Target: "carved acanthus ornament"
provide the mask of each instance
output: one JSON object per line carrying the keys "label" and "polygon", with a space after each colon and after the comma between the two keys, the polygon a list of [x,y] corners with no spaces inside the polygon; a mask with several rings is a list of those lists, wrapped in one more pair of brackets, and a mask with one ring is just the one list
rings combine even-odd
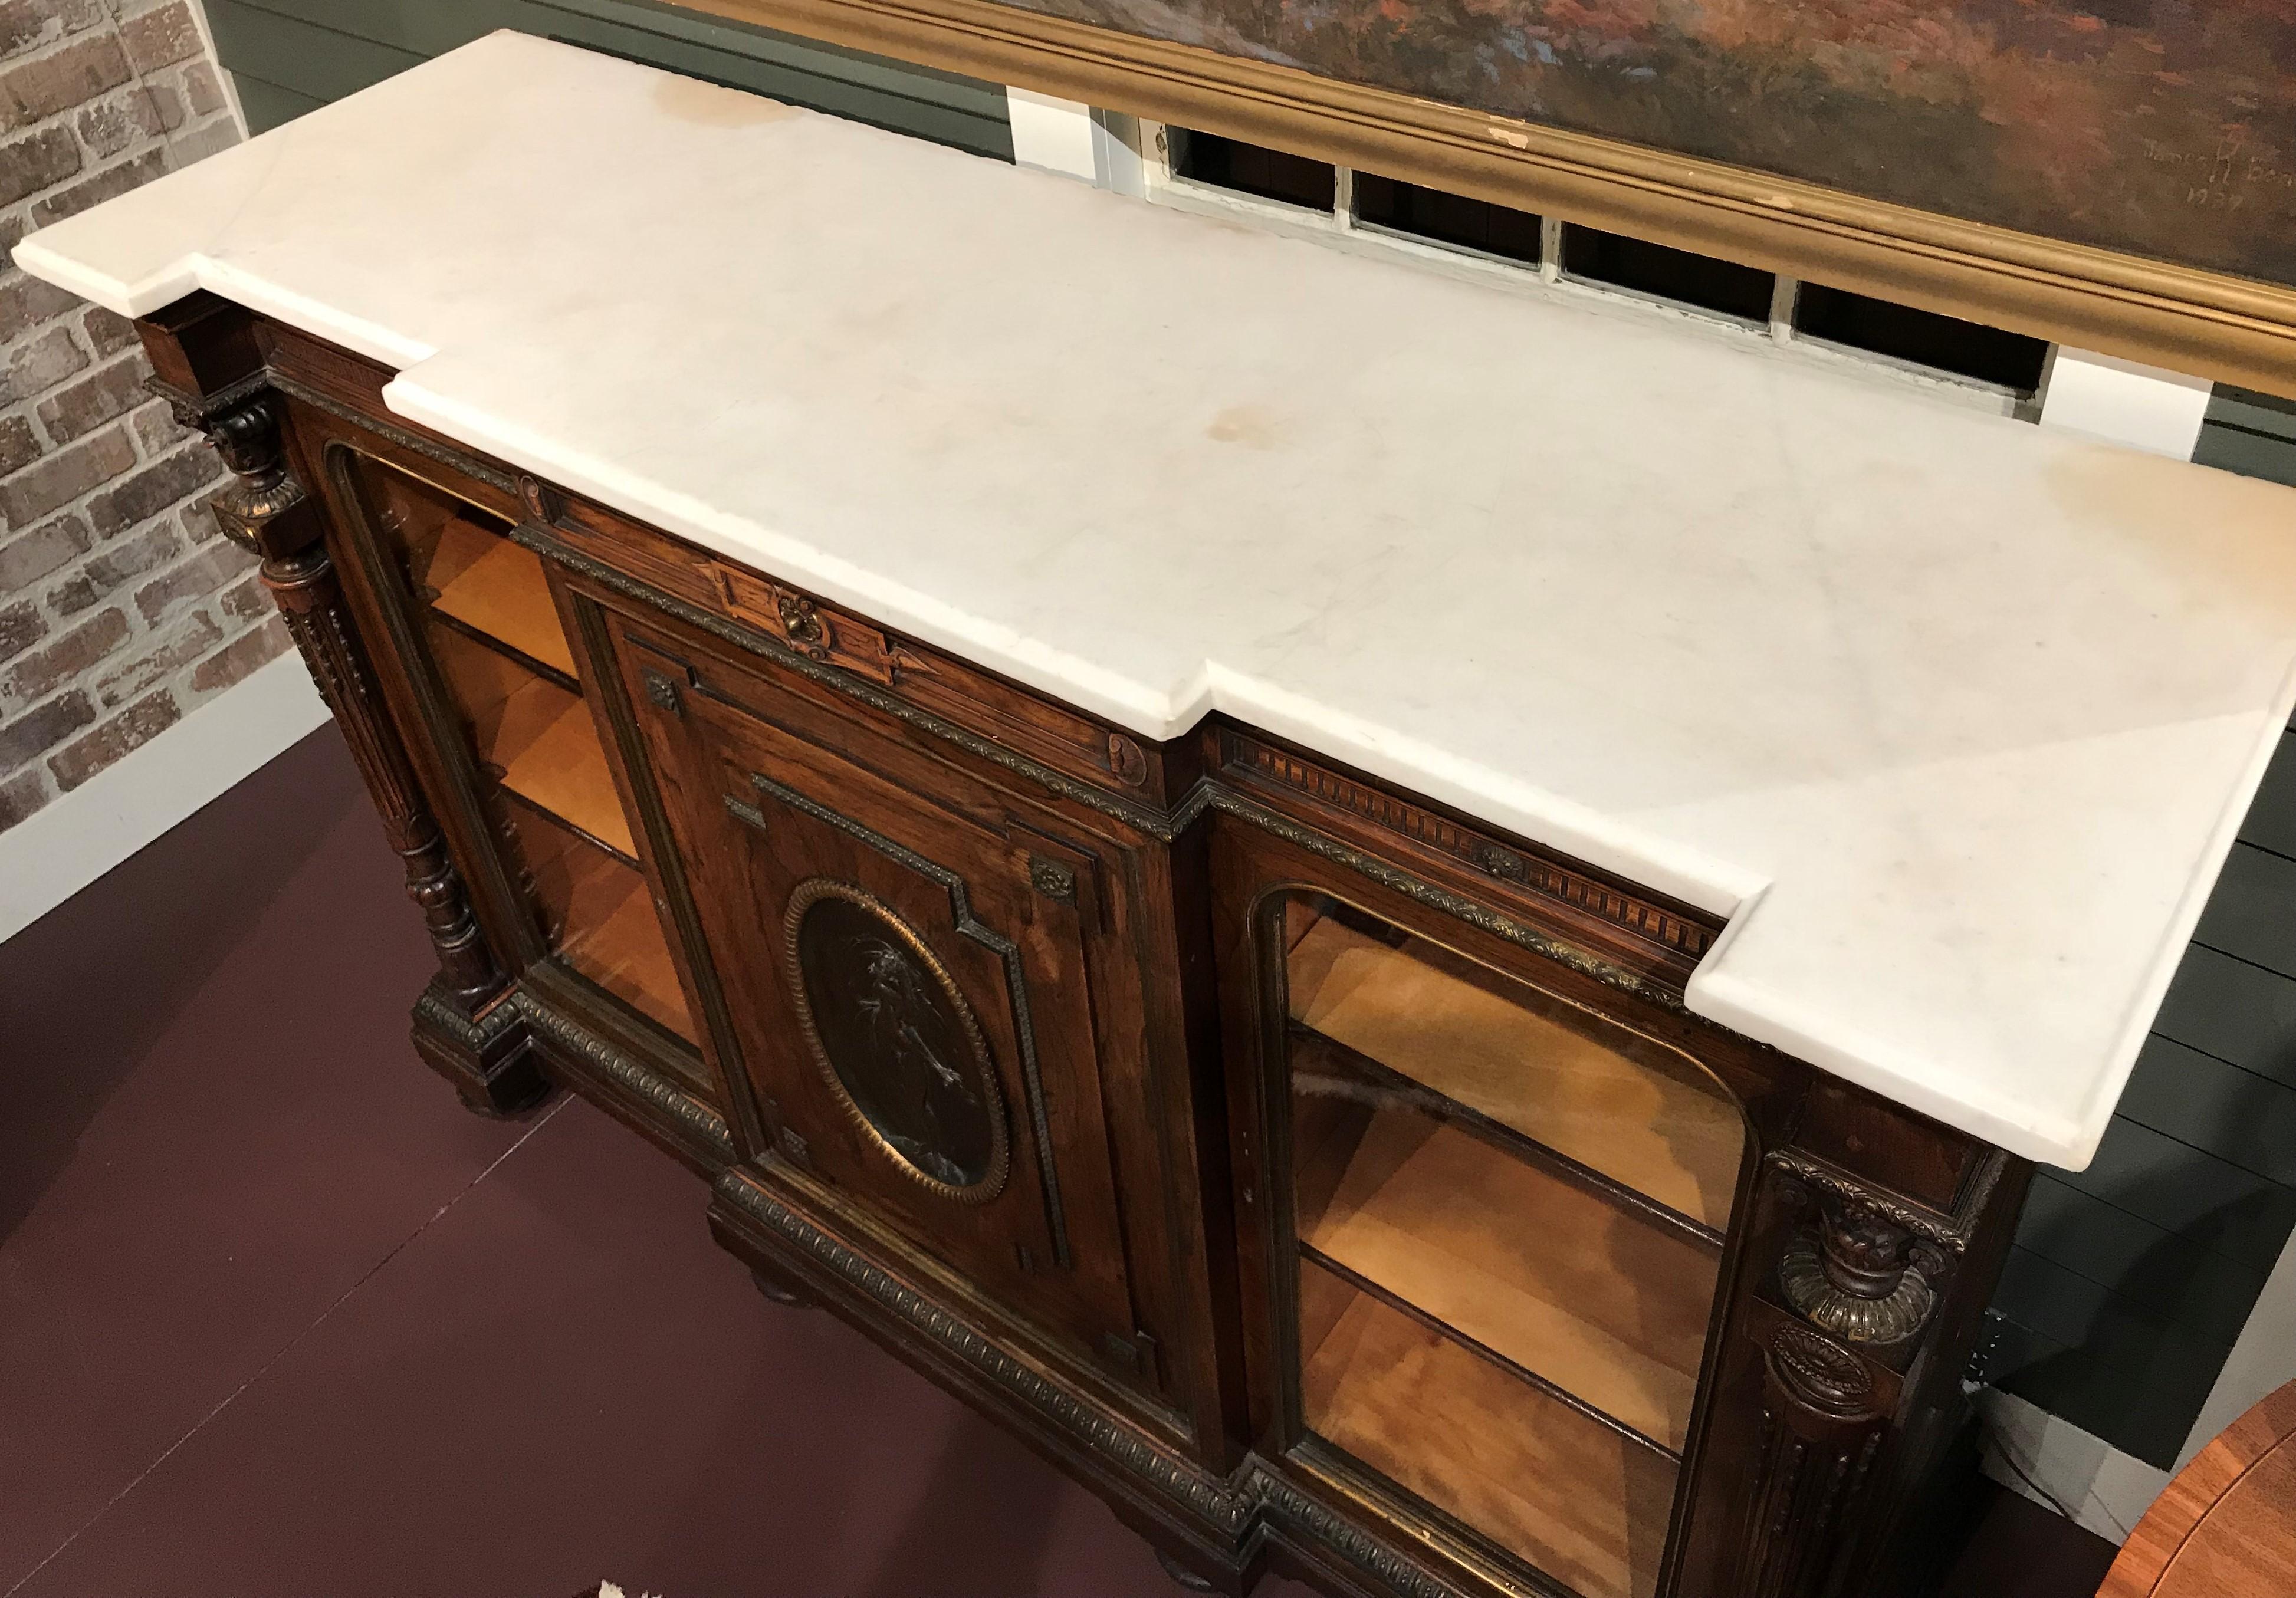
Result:
{"label": "carved acanthus ornament", "polygon": [[1779,1287],[1788,1305],[1813,1324],[1851,1343],[1883,1347],[1901,1342],[1919,1332],[1931,1313],[1948,1264],[1946,1251],[1934,1238],[1916,1234],[1906,1225],[1902,1207],[1886,1204],[1840,1181],[1820,1184],[1808,1172],[1789,1168],[1781,1172],[1782,1196],[1803,1214],[1802,1223],[1784,1246],[1778,1269]]}
{"label": "carved acanthus ornament", "polygon": [[[259,391],[236,406],[209,414],[205,423],[208,434],[234,478],[215,497],[212,507],[223,533],[244,547],[268,556],[275,552],[264,542],[264,531],[302,506],[308,496],[286,463],[272,397]],[[179,407],[177,420],[186,420]]]}

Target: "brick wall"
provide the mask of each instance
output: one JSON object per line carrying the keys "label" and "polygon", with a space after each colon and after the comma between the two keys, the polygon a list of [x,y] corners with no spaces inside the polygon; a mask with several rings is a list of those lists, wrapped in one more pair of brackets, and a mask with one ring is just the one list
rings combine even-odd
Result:
{"label": "brick wall", "polygon": [[27,233],[237,142],[239,132],[191,0],[0,0],[0,832],[86,780],[286,648],[284,634],[252,573],[252,559],[223,539],[205,506],[223,471],[205,441],[180,429],[143,385],[150,371],[127,322],[23,275],[7,252]]}

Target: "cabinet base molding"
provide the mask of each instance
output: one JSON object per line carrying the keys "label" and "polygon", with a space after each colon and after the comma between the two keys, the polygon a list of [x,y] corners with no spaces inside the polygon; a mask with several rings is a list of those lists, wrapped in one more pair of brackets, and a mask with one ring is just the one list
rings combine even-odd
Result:
{"label": "cabinet base molding", "polygon": [[719,1176],[710,1209],[711,1225],[720,1242],[753,1266],[800,1286],[884,1341],[890,1321],[909,1335],[896,1346],[904,1353],[928,1351],[937,1374],[962,1372],[966,1388],[995,1393],[999,1414],[1036,1441],[1056,1435],[1088,1449],[1093,1459],[1119,1471],[1201,1534],[1218,1531],[1232,1543],[1250,1528],[1255,1506],[1252,1496],[1112,1415],[996,1341],[884,1266],[858,1252],[778,1198],[751,1172],[736,1167]]}
{"label": "cabinet base molding", "polygon": [[1155,1551],[1158,1563],[1170,1579],[1184,1591],[1202,1594],[1219,1593],[1224,1589],[1213,1579],[1199,1575],[1181,1563],[1174,1555],[1160,1548]]}
{"label": "cabinet base molding", "polygon": [[1392,1598],[1457,1598],[1466,1588],[1443,1578],[1294,1480],[1282,1466],[1250,1454],[1225,1478],[1159,1444],[996,1342],[966,1321],[815,1224],[745,1170],[734,1168],[718,1177],[709,1215],[718,1242],[750,1265],[774,1302],[828,1306],[945,1385],[957,1389],[1092,1486],[1157,1549],[1160,1564],[1190,1591],[1247,1593],[1270,1560],[1338,1590]]}
{"label": "cabinet base molding", "polygon": [[519,1014],[533,1032],[552,1067],[608,1101],[625,1119],[658,1137],[667,1127],[675,1143],[674,1151],[698,1166],[713,1170],[733,1160],[736,1150],[726,1118],[673,1079],[565,1017],[528,985],[522,985],[512,999]]}
{"label": "cabinet base molding", "polygon": [[435,981],[417,1000],[413,1014],[412,1038],[420,1058],[452,1083],[465,1105],[476,1113],[500,1118],[517,1116],[541,1104],[553,1088],[532,1048],[525,1012],[508,994],[473,1018],[466,1018]]}

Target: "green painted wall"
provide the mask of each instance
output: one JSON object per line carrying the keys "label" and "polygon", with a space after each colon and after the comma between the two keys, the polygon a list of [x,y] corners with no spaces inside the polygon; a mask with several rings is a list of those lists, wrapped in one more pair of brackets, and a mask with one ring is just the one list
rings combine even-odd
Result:
{"label": "green painted wall", "polygon": [[1003,160],[1013,158],[1004,88],[751,27],[630,0],[205,0],[222,63],[234,74],[251,127],[257,133],[498,29],[509,28],[636,59]]}

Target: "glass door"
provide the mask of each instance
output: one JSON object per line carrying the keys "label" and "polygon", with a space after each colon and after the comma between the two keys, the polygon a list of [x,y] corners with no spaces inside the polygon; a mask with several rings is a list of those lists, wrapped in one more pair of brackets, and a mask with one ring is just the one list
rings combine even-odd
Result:
{"label": "glass door", "polygon": [[1297,1266],[1298,1389],[1301,1425],[1479,1537],[1593,1598],[1637,1598],[1655,1591],[1744,1143],[1742,1116],[1724,1088],[1680,1051],[1325,896],[1293,892],[1271,923],[1281,935]]}
{"label": "glass door", "polygon": [[690,1045],[696,1039],[682,988],[636,849],[539,556],[508,538],[509,524],[430,484],[367,457],[353,455],[349,469],[357,495],[414,601],[413,621],[462,727],[479,782],[479,795],[544,946],[574,972]]}

